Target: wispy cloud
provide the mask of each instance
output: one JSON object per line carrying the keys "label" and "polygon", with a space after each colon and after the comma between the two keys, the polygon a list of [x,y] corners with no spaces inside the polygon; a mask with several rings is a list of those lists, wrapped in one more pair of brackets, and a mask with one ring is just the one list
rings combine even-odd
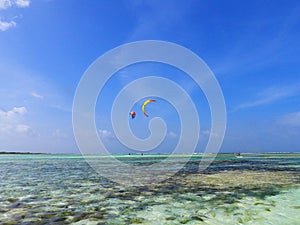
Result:
{"label": "wispy cloud", "polygon": [[108,141],[108,140],[111,141],[115,139],[114,133],[108,130],[103,129],[99,129],[98,132],[100,138],[105,141],[105,140]]}
{"label": "wispy cloud", "polygon": [[160,1],[158,5],[156,1],[135,1],[130,1],[129,7],[131,11],[138,12],[136,25],[133,30],[129,38],[130,40],[143,38],[146,36],[152,35],[160,31],[162,27],[172,29],[173,25],[177,24],[178,22],[182,20],[183,16],[187,13],[189,8],[191,7],[191,3],[187,2],[183,3],[175,1]]}
{"label": "wispy cloud", "polygon": [[113,136],[112,132],[109,131],[104,129],[103,130],[101,129],[97,132],[99,132],[99,136],[103,138],[112,138]]}
{"label": "wispy cloud", "polygon": [[[295,30],[296,30],[299,25],[299,15],[300,6],[298,5],[297,7],[291,8],[291,10],[277,18],[267,19],[263,19],[259,17],[255,18],[246,24],[242,24],[243,27],[247,27],[247,32],[242,33],[233,43],[223,57],[221,57],[219,62],[212,70],[217,74],[246,74],[249,70],[253,70],[263,66],[273,64],[280,59],[281,64],[283,60],[291,60],[291,57],[282,57],[291,55],[291,52],[299,52],[299,47],[298,43],[294,37],[294,35],[288,35]],[[270,27],[276,27],[273,32],[260,32],[263,30],[272,28]],[[293,60],[298,60],[295,56]],[[256,38],[258,34],[260,38]],[[259,42],[255,41],[259,39]]]}
{"label": "wispy cloud", "polygon": [[201,134],[199,135],[207,136],[207,137],[211,136],[215,136],[216,137],[221,136],[217,133],[210,132],[212,131],[210,130],[205,130],[201,131]]}
{"label": "wispy cloud", "polygon": [[31,96],[32,96],[39,99],[43,99],[45,97],[35,92],[31,92]]}
{"label": "wispy cloud", "polygon": [[298,95],[300,90],[300,85],[296,83],[296,85],[289,86],[275,87],[270,87],[264,90],[258,94],[256,99],[252,101],[245,102],[235,107],[234,111],[241,109],[249,108],[254,107],[270,104],[281,100],[292,96]]}
{"label": "wispy cloud", "polygon": [[[11,64],[5,57],[0,58],[0,84],[4,84],[0,90],[0,101],[2,107],[11,107],[11,105],[18,105],[26,103],[29,108],[31,104],[35,104],[41,103],[44,108],[44,106],[54,108],[65,111],[70,112],[72,108],[61,91],[57,89],[55,83],[51,81],[43,74],[38,73],[29,69],[21,67],[16,64]],[[47,101],[32,101],[34,98],[38,100],[43,100],[47,99]],[[41,108],[33,107],[37,110],[41,110]]]}
{"label": "wispy cloud", "polygon": [[296,112],[295,112],[287,114],[278,119],[278,123],[282,125],[290,126],[291,127],[300,127],[300,111]]}
{"label": "wispy cloud", "polygon": [[21,124],[17,124],[14,129],[15,132],[21,134],[29,135],[30,136],[34,136],[36,134],[33,130],[29,125]]}
{"label": "wispy cloud", "polygon": [[52,134],[53,137],[57,138],[64,139],[68,137],[68,135],[60,130],[61,129],[56,129]]}
{"label": "wispy cloud", "polygon": [[177,134],[175,132],[171,131],[168,133],[168,136],[171,138],[176,138],[177,136]]}
{"label": "wispy cloud", "polygon": [[[20,8],[25,8],[30,6],[30,0],[0,0],[0,10],[7,10],[12,7],[14,6]],[[8,20],[1,18],[1,14],[0,17],[0,31],[5,31],[13,27],[16,27],[17,24],[16,21],[12,20]]]}
{"label": "wispy cloud", "polygon": [[51,107],[58,110],[66,112],[72,112],[72,107],[63,106],[55,104],[54,105],[50,105],[50,107]]}
{"label": "wispy cloud", "polygon": [[23,124],[6,124],[0,123],[1,125],[0,129],[0,133],[6,137],[9,136],[14,138],[15,140],[16,136],[14,135],[31,136],[35,136],[36,134],[36,133],[29,125]]}

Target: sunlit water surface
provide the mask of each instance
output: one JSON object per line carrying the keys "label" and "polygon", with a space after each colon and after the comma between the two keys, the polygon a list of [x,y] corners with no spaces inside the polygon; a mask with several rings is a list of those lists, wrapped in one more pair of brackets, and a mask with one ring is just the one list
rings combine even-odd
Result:
{"label": "sunlit water surface", "polygon": [[[0,224],[173,224],[281,224],[293,225],[300,224],[300,156],[295,155],[236,158],[232,155],[217,157],[207,170],[199,172],[197,168],[201,156],[194,156],[188,164],[176,175],[158,185],[152,184],[142,187],[128,187],[117,184],[99,176],[84,160],[81,155],[0,155]],[[135,164],[151,163],[161,160],[162,156],[120,156],[119,160]],[[179,161],[180,157],[173,159]]]}

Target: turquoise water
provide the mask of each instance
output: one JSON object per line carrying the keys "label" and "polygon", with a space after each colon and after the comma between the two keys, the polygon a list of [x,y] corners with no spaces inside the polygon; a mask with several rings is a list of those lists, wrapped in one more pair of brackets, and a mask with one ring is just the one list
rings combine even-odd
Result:
{"label": "turquoise water", "polygon": [[[199,172],[197,166],[200,160],[200,156],[194,156],[184,168],[174,176],[158,185],[152,184],[142,187],[128,187],[117,184],[99,176],[84,160],[80,155],[0,155],[0,224],[281,224],[299,224],[300,218],[300,156],[295,155],[254,157],[236,158],[231,155],[218,157],[205,171]],[[148,164],[161,160],[164,156],[152,155],[143,157],[136,155],[132,156],[117,156],[119,160],[134,164],[138,162]],[[173,157],[177,162],[182,157]]]}

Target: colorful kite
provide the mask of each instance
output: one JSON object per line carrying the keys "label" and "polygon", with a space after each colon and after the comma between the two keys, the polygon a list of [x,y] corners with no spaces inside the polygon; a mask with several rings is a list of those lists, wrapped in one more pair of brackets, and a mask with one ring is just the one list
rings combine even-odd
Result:
{"label": "colorful kite", "polygon": [[148,117],[147,112],[146,114],[145,109],[146,105],[150,103],[151,102],[156,102],[156,100],[155,100],[149,99],[151,100],[147,100],[143,103],[142,108],[142,110],[145,116]]}

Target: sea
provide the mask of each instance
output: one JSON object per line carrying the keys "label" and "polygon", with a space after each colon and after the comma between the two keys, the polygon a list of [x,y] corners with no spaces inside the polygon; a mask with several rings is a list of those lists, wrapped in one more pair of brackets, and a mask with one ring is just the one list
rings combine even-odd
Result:
{"label": "sea", "polygon": [[[82,155],[70,154],[0,154],[0,224],[89,224],[93,225],[100,224],[214,224],[257,224],[300,225],[300,154],[268,154],[244,155],[237,157],[233,154],[218,154],[205,170],[196,169],[204,155],[193,155],[182,169],[167,179],[158,183],[149,183],[142,186],[136,186],[124,185],[113,181],[96,172],[86,161]],[[158,162],[167,156],[161,155],[118,155],[114,157],[129,164],[146,164]],[[173,156],[172,160],[180,161],[183,156]]]}

